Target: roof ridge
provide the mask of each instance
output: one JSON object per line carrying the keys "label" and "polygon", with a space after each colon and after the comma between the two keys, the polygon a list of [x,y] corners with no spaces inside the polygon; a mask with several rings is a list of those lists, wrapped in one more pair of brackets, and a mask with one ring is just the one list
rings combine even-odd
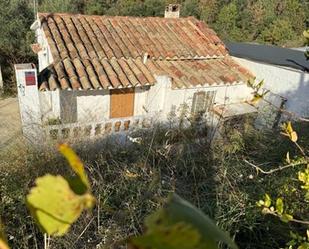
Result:
{"label": "roof ridge", "polygon": [[115,15],[117,16],[107,15],[93,15],[78,13],[60,12],[38,12],[38,15],[49,16],[75,16],[92,17],[96,17],[115,18],[130,18],[135,19],[133,18],[142,19],[159,19],[175,21],[180,20],[190,20],[194,19],[198,21],[200,20],[193,16],[188,16],[176,18],[167,18],[163,16],[123,16]]}

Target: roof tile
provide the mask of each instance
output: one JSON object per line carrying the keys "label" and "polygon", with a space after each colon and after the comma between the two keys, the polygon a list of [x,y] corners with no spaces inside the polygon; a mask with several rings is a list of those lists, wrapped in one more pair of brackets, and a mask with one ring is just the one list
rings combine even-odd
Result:
{"label": "roof tile", "polygon": [[[253,76],[250,72],[240,66],[230,58],[224,45],[213,30],[204,23],[192,17],[175,19],[152,17],[143,18],[133,17],[115,17],[40,13],[39,17],[55,63],[42,72],[40,90],[71,89],[102,89],[129,87],[155,83],[155,76],[166,75],[172,78],[174,88],[194,87],[200,85],[210,85],[245,81],[247,77]],[[147,60],[143,63],[144,56],[148,56]]]}

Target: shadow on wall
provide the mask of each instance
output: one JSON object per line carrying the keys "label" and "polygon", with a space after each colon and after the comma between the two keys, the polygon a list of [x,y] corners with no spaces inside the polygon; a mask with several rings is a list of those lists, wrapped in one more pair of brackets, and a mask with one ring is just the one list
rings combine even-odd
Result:
{"label": "shadow on wall", "polygon": [[77,97],[75,92],[71,91],[60,91],[60,118],[63,123],[73,123],[77,121]]}
{"label": "shadow on wall", "polygon": [[303,72],[301,74],[300,72],[299,82],[296,88],[291,90],[286,91],[284,94],[287,98],[288,100],[286,104],[286,108],[290,111],[297,114],[301,115],[303,117],[309,117],[309,73]]}
{"label": "shadow on wall", "polygon": [[90,91],[60,91],[60,117],[62,123],[71,123],[80,122],[99,121],[104,119],[108,115],[109,101],[109,90],[92,90]]}

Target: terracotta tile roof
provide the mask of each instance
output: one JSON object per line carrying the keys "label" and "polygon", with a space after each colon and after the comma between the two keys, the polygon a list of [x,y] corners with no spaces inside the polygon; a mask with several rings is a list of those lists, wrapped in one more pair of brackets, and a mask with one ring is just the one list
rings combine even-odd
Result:
{"label": "terracotta tile roof", "polygon": [[200,60],[183,60],[173,61],[163,60],[151,61],[148,63],[152,63],[151,70],[155,75],[169,75],[172,79],[172,88],[185,88],[207,86],[226,85],[231,84],[235,84],[243,82],[247,82],[248,78],[253,77],[253,76],[250,72],[243,68],[228,56],[222,59]]}
{"label": "terracotta tile roof", "polygon": [[[201,85],[223,84],[244,81],[249,73],[234,62],[229,56],[223,43],[214,32],[204,23],[192,17],[184,18],[169,18],[149,17],[145,18],[135,17],[115,17],[40,13],[39,18],[49,45],[54,61],[52,65],[41,73],[40,80],[40,90],[71,89],[102,89],[142,86],[155,83],[154,75],[167,75],[173,78],[173,87],[187,87]],[[147,64],[142,62],[147,55]]]}
{"label": "terracotta tile roof", "polygon": [[67,57],[73,58],[78,57],[88,59],[97,58],[132,58],[143,57],[146,52],[149,54],[150,58],[163,59],[172,59],[185,58],[189,59],[198,58],[214,58],[221,57],[227,54],[225,47],[214,31],[208,28],[206,24],[192,17],[186,18],[169,18],[149,17],[145,18],[135,17],[115,17],[84,15],[56,14],[40,13],[39,17],[53,54],[55,60],[63,59]]}
{"label": "terracotta tile roof", "polygon": [[212,86],[226,84],[233,84],[246,82],[248,78],[253,77],[251,73],[237,64],[228,56],[222,59],[200,60],[154,60],[150,59],[144,64],[141,59],[103,59],[81,60],[77,58],[72,61],[68,58],[55,64],[41,73],[40,86],[40,91],[53,90],[59,88],[64,90],[67,89],[79,90],[121,88],[152,85],[156,82],[154,76],[165,75],[172,77],[172,88],[185,88],[205,86]]}
{"label": "terracotta tile roof", "polygon": [[66,89],[81,90],[98,89],[121,88],[151,85],[155,83],[155,79],[152,73],[140,59],[124,59],[126,58],[118,59],[114,58],[110,59],[101,59],[96,58],[90,59],[85,59],[75,58],[74,60],[67,58],[62,61],[59,61],[55,63],[50,67],[42,71],[40,75],[40,84],[39,88],[41,91],[50,90],[54,90],[58,88],[65,90]]}

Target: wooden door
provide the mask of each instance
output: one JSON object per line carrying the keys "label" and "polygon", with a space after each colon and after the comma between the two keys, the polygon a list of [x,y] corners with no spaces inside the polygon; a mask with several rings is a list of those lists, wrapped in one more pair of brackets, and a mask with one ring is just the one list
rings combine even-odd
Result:
{"label": "wooden door", "polygon": [[119,89],[111,90],[110,93],[111,100],[110,101],[110,118],[114,118],[129,117],[134,115],[134,89],[132,88],[129,88],[125,89]]}

